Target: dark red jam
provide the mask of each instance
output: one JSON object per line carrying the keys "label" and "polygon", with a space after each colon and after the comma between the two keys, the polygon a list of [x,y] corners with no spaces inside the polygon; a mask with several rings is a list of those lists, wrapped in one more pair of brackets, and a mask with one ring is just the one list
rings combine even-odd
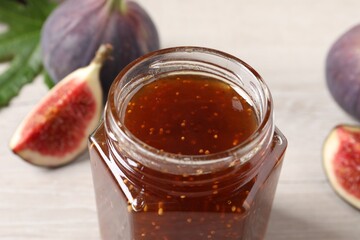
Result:
{"label": "dark red jam", "polygon": [[217,79],[199,75],[175,75],[158,79],[140,88],[132,97],[128,104],[125,114],[125,127],[136,137],[145,143],[153,147],[162,151],[186,155],[200,155],[221,152],[229,149],[241,143],[254,133],[258,125],[257,117],[254,109],[236,90],[229,85]]}
{"label": "dark red jam", "polygon": [[[144,63],[153,57],[155,62],[150,64],[152,68],[156,67],[167,74],[157,75],[148,74],[147,69],[138,62],[119,75],[110,93],[103,121],[91,137],[89,146],[101,235],[103,240],[200,240],[208,239],[223,240],[259,240],[264,239],[283,157],[287,145],[286,140],[273,123],[271,99],[266,87],[252,70],[236,59],[231,61],[214,51],[198,48],[166,50],[143,59]],[[206,61],[216,58],[226,61],[223,67],[215,67]],[[238,78],[230,71],[218,78],[226,68],[236,69],[245,78]],[[137,76],[130,77],[131,85],[122,80],[133,73]],[[187,58],[193,58],[198,62],[194,63]],[[200,68],[193,68],[191,64],[194,64]],[[189,71],[183,70],[190,65]]]}

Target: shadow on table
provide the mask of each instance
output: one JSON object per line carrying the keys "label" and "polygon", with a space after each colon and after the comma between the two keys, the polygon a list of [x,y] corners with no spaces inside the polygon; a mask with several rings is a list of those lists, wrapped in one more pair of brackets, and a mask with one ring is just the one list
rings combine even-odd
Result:
{"label": "shadow on table", "polygon": [[330,240],[341,240],[341,236],[337,233],[335,229],[327,228],[320,225],[319,220],[313,217],[312,218],[313,214],[309,214],[308,218],[305,219],[298,216],[295,216],[288,213],[283,209],[277,208],[273,208],[270,221],[268,228],[267,233],[265,240],[319,240],[323,239]]}

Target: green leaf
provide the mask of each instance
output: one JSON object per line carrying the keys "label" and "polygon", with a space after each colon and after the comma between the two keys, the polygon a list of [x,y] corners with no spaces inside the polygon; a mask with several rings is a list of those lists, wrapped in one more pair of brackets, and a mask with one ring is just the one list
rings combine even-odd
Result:
{"label": "green leaf", "polygon": [[40,39],[42,26],[48,16],[56,5],[48,0],[28,0],[25,5],[13,0],[0,0],[0,23],[7,25],[7,29],[4,33],[0,34],[0,61],[5,61],[10,59],[10,66],[4,73],[0,75],[0,107],[8,104],[11,99],[18,94],[22,87],[27,83],[31,82],[43,70],[40,48]]}

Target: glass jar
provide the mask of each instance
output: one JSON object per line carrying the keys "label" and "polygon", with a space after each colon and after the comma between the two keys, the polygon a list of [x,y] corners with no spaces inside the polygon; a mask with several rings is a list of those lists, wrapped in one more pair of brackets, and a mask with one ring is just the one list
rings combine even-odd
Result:
{"label": "glass jar", "polygon": [[[151,53],[135,61],[126,67],[118,76],[111,87],[102,122],[89,139],[89,147],[99,221],[102,239],[136,240],[143,239],[149,240],[220,239],[234,240],[247,239],[255,240],[264,238],[283,158],[287,144],[286,139],[274,125],[273,118],[273,103],[268,89],[258,73],[244,62],[230,55],[215,50],[195,47],[176,47]],[[124,114],[130,96],[145,84],[155,80],[160,76],[194,73],[215,78],[241,90],[241,95],[249,101],[255,110],[259,124],[257,130],[242,143],[228,150],[212,154],[191,156],[163,152],[146,145],[127,131],[124,121]]]}

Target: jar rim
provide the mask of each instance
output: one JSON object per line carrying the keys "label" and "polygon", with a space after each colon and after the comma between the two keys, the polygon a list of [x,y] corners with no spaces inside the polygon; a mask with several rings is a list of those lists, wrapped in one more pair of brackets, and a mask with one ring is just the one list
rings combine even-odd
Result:
{"label": "jar rim", "polygon": [[[158,163],[178,164],[184,166],[203,166],[223,162],[230,158],[234,158],[234,156],[241,156],[244,158],[236,158],[242,163],[247,162],[247,160],[257,152],[257,147],[269,134],[273,134],[274,128],[272,117],[272,98],[267,86],[258,72],[245,62],[234,56],[221,51],[209,48],[193,46],[181,46],[158,50],[147,54],[137,59],[125,67],[118,75],[111,86],[105,112],[105,127],[107,132],[112,132],[112,138],[117,142],[119,137],[125,139],[130,145],[135,146],[142,156],[150,156],[152,160],[157,159],[162,161]],[[211,55],[217,57],[223,58],[246,68],[254,77],[259,83],[264,93],[264,101],[267,101],[263,116],[260,120],[257,129],[243,142],[233,147],[223,151],[201,155],[191,155],[179,154],[161,151],[151,146],[145,144],[139,139],[125,131],[126,126],[121,126],[118,118],[119,114],[116,105],[116,99],[115,92],[118,87],[119,82],[123,79],[127,72],[133,70],[136,66],[145,61],[161,55],[175,53],[198,53]],[[110,118],[110,122],[106,122],[106,118]]]}

